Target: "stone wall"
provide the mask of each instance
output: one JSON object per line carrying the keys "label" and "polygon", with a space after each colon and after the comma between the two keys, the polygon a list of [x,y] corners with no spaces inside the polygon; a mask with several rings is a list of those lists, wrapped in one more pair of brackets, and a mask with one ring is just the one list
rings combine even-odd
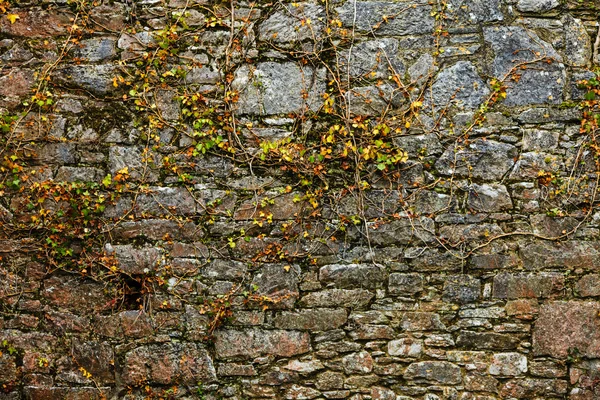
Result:
{"label": "stone wall", "polygon": [[594,70],[598,60],[598,0],[318,0],[294,3],[289,1],[135,0],[0,0],[0,226],[0,399],[320,399],[385,400],[600,399],[600,213],[594,208],[598,203],[597,87]]}

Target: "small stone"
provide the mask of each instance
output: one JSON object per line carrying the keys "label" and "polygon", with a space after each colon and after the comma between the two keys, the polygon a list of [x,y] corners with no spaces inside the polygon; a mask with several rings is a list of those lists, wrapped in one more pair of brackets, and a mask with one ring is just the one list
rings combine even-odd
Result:
{"label": "small stone", "polygon": [[462,382],[461,369],[457,366],[449,362],[441,361],[422,361],[424,362],[411,363],[407,368],[404,374],[404,379],[423,379],[427,381],[443,384],[456,385]]}
{"label": "small stone", "polygon": [[446,278],[444,282],[443,297],[444,301],[464,304],[477,301],[481,298],[481,281],[473,276],[467,275],[454,275]]}
{"label": "small stone", "polygon": [[342,364],[346,373],[350,375],[354,373],[365,374],[370,373],[373,368],[373,360],[370,354],[365,351],[361,351],[361,352],[350,354],[346,356],[342,359]]}
{"label": "small stone", "polygon": [[460,61],[450,67],[443,70],[439,73],[431,88],[431,103],[435,108],[442,109],[450,105],[466,109],[474,109],[478,107],[490,93],[488,86],[479,75],[473,64],[467,61]]}
{"label": "small stone", "polygon": [[388,284],[390,295],[411,296],[423,290],[423,276],[419,274],[412,273],[408,274],[398,273],[392,273],[389,277],[389,284]]}
{"label": "small stone", "polygon": [[498,353],[493,355],[492,362],[487,371],[492,375],[496,375],[505,377],[522,375],[527,372],[527,358],[523,355],[519,353]]}
{"label": "small stone", "polygon": [[408,357],[415,358],[420,356],[423,350],[423,341],[421,340],[409,338],[403,338],[388,342],[388,353],[393,356]]}
{"label": "small stone", "polygon": [[560,4],[559,0],[518,0],[516,7],[519,11],[523,12],[538,13],[544,13],[549,11],[559,6]]}

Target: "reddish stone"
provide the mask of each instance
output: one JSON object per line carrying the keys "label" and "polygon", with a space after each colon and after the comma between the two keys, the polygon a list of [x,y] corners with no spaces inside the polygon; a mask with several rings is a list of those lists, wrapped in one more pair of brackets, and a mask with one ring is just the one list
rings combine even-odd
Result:
{"label": "reddish stone", "polygon": [[536,356],[546,355],[565,359],[572,351],[580,355],[592,358],[600,358],[600,302],[560,301],[547,304],[542,306],[533,331],[533,351]]}
{"label": "reddish stone", "polygon": [[30,11],[20,10],[11,10],[11,13],[19,16],[15,23],[11,23],[7,18],[0,18],[0,33],[10,36],[19,36],[31,38],[48,38],[54,36],[67,34],[67,29],[73,24],[69,19],[73,16],[63,10],[61,11],[47,11],[39,9],[28,10]]}

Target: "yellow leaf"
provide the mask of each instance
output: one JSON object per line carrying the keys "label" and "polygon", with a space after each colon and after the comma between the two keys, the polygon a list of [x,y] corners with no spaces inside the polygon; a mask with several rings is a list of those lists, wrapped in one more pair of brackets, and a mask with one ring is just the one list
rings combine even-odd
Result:
{"label": "yellow leaf", "polygon": [[285,267],[284,265],[284,269],[286,272],[290,272],[288,271],[292,268],[288,265],[286,265]]}
{"label": "yellow leaf", "polygon": [[15,23],[17,19],[20,19],[20,16],[16,14],[7,14],[6,16],[9,21],[13,24]]}

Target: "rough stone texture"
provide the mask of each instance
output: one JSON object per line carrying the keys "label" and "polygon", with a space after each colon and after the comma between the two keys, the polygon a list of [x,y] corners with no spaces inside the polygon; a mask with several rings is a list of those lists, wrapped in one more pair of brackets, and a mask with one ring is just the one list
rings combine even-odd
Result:
{"label": "rough stone texture", "polygon": [[[485,41],[490,43],[491,48],[495,55],[493,62],[489,66],[490,71],[496,78],[502,78],[509,73],[516,73],[520,76],[517,83],[509,84],[505,105],[558,104],[562,101],[562,91],[565,84],[566,76],[562,58],[550,44],[539,38],[535,32],[516,26],[508,27],[492,27],[483,29]],[[520,70],[514,68],[523,63],[531,63],[539,59],[550,59],[551,63],[544,65],[538,62],[538,68]]]}
{"label": "rough stone texture", "polygon": [[[405,35],[424,34],[431,33],[434,28],[434,20],[431,14],[431,6],[426,2],[419,0],[414,2],[410,5],[399,3],[380,1],[356,1],[348,0],[337,11],[340,19],[345,26],[352,27],[355,21],[355,28],[362,31],[369,31],[374,28],[380,35]],[[380,24],[384,15],[390,16],[395,15],[395,18],[391,19],[385,24]]]}
{"label": "rough stone texture", "polygon": [[311,350],[310,337],[309,333],[302,333],[293,331],[275,330],[262,330],[255,329],[246,331],[229,330],[225,330],[217,332],[215,343],[216,357],[220,359],[235,357],[253,358],[263,355],[271,355],[283,357],[290,357],[296,355],[305,353]]}
{"label": "rough stone texture", "polygon": [[535,355],[547,355],[558,358],[563,358],[576,353],[586,357],[597,358],[600,354],[600,332],[598,328],[599,311],[600,305],[596,302],[558,301],[542,305],[540,309],[540,314],[535,324],[533,335],[533,349]]}
{"label": "rough stone texture", "polygon": [[[310,68],[301,67],[293,63],[285,63],[265,62],[252,67],[242,66],[235,73],[235,78],[231,86],[240,92],[240,98],[237,105],[239,113],[265,115],[295,112],[299,112],[305,109],[316,110],[322,102],[321,96],[325,91],[324,78],[324,70],[314,70]],[[308,92],[308,97],[304,99],[303,92]]]}
{"label": "rough stone texture", "polygon": [[[218,1],[214,0],[66,1],[0,1],[0,399],[156,399],[541,400],[592,400],[600,398],[600,215],[598,211],[596,131],[587,132],[581,118],[592,115],[582,100],[594,96],[578,82],[596,77],[599,0],[452,0]],[[409,159],[396,162],[385,155],[405,153]]]}
{"label": "rough stone texture", "polygon": [[483,81],[472,63],[464,61],[460,61],[454,65],[441,71],[438,75],[432,87],[431,102],[441,108],[449,106],[454,106],[466,109],[473,109],[478,107],[486,98],[490,92],[485,82]]}

